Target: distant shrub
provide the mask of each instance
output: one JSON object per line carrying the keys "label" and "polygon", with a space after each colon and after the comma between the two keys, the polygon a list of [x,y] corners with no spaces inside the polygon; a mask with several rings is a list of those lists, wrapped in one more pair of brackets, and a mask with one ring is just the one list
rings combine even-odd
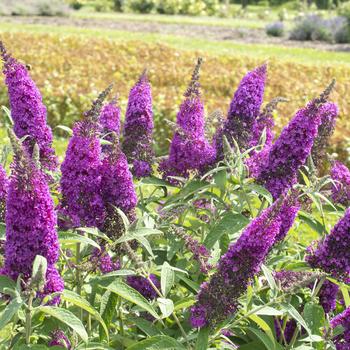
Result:
{"label": "distant shrub", "polygon": [[207,15],[211,16],[219,13],[220,7],[218,0],[206,0],[202,1],[196,0],[158,0],[156,7],[156,12],[163,14],[175,14],[194,15],[192,16],[201,15]]}
{"label": "distant shrub", "polygon": [[338,14],[341,16],[346,18],[350,25],[350,3],[349,1],[341,4],[338,9]]}
{"label": "distant shrub", "polygon": [[284,8],[278,12],[278,16],[280,21],[282,22],[288,19],[289,15],[288,14],[288,10],[285,8]]}
{"label": "distant shrub", "polygon": [[157,2],[154,0],[126,0],[123,5],[124,9],[128,11],[139,13],[150,13],[156,8]]}
{"label": "distant shrub", "polygon": [[283,36],[284,32],[284,26],[282,22],[277,22],[270,24],[266,26],[266,34],[270,36],[279,37]]}
{"label": "distant shrub", "polygon": [[343,37],[344,30],[348,26],[344,17],[336,17],[328,19],[324,19],[317,15],[313,14],[296,19],[296,24],[290,35],[290,40],[311,41],[323,41],[332,42],[337,41],[337,38]]}
{"label": "distant shrub", "polygon": [[7,0],[2,0],[0,6],[0,14],[5,15],[31,16],[35,15],[40,16],[63,16],[68,15],[69,9],[68,5],[59,0],[23,0],[19,2]]}

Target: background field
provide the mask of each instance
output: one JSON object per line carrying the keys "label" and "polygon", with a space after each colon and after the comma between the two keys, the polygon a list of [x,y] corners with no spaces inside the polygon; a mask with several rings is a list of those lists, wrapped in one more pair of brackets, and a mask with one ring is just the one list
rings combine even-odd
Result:
{"label": "background field", "polygon": [[[234,31],[238,28],[262,31],[267,22],[254,16],[254,7],[252,18],[234,19],[210,17],[197,17],[109,13],[77,12],[67,18],[51,17],[0,17],[0,34],[8,49],[17,57],[31,66],[31,73],[43,94],[52,128],[62,124],[71,126],[74,120],[78,119],[94,97],[109,83],[114,83],[114,92],[120,96],[120,103],[124,112],[129,90],[143,69],[148,68],[153,90],[156,129],[155,136],[157,154],[166,153],[171,130],[164,121],[174,118],[197,56],[203,56],[204,63],[201,74],[202,95],[208,115],[218,109],[225,115],[232,96],[240,80],[247,71],[264,62],[268,62],[268,79],[265,97],[265,103],[277,96],[287,97],[289,102],[280,105],[277,118],[278,130],[292,117],[294,112],[310,99],[320,93],[333,77],[337,79],[337,86],[332,98],[339,104],[341,115],[335,137],[334,149],[341,148],[344,159],[350,127],[347,117],[350,107],[347,96],[350,85],[349,72],[350,65],[349,54],[319,43],[306,44],[270,42],[266,44],[257,42],[247,43],[245,38],[218,40],[224,31]],[[0,103],[7,105],[7,93],[4,83],[0,91]],[[209,120],[209,129],[212,133],[217,121]],[[56,135],[63,136],[62,132],[56,129]],[[120,30],[121,24],[128,30]],[[149,26],[139,28],[140,24]]]}

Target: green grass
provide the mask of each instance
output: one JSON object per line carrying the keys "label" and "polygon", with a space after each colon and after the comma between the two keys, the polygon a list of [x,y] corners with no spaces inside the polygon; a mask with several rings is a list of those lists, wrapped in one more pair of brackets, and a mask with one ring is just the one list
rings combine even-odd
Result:
{"label": "green grass", "polygon": [[121,31],[97,28],[95,29],[89,29],[76,27],[60,26],[34,25],[24,25],[18,26],[8,23],[0,23],[0,32],[28,32],[44,34],[49,33],[63,35],[79,35],[91,37],[99,37],[112,40],[125,42],[129,41],[138,40],[148,43],[159,43],[168,45],[177,49],[195,51],[215,56],[219,55],[230,56],[234,55],[254,57],[263,60],[275,59],[280,60],[311,65],[339,65],[350,66],[349,54],[345,52],[335,52],[304,48],[295,48],[272,45],[252,44],[237,43],[229,41],[219,41],[190,38],[182,36],[168,35],[164,35],[157,33],[142,33]]}
{"label": "green grass", "polygon": [[203,16],[199,17],[176,15],[145,14],[117,13],[102,13],[86,11],[77,11],[72,14],[72,18],[83,18],[104,19],[118,21],[151,22],[155,23],[170,24],[202,25],[209,26],[218,26],[232,28],[240,28],[263,29],[269,21],[253,18],[223,18]]}

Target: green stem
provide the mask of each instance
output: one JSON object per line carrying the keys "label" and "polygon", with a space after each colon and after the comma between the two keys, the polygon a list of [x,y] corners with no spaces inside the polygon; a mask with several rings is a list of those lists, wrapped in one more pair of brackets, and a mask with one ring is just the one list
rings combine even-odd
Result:
{"label": "green stem", "polygon": [[26,310],[26,321],[25,325],[26,335],[26,344],[29,345],[30,343],[31,329],[32,327],[31,322],[32,310],[32,306],[33,300],[35,296],[35,292],[32,291],[29,296],[27,309]]}
{"label": "green stem", "polygon": [[[81,276],[79,267],[77,266],[76,269],[76,280],[77,294],[81,295],[81,283],[80,278]],[[80,265],[79,264],[80,260],[80,248],[81,244],[79,243],[77,243],[76,248],[76,265]]]}

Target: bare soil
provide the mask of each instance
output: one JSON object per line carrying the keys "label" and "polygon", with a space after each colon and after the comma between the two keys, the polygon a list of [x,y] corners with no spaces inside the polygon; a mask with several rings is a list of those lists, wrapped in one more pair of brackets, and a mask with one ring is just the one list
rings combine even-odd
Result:
{"label": "bare soil", "polygon": [[239,42],[254,44],[269,44],[293,47],[313,48],[322,50],[335,51],[350,51],[350,44],[334,44],[322,42],[309,42],[293,41],[285,37],[280,38],[267,36],[263,29],[234,28],[230,28],[222,26],[211,26],[187,24],[165,24],[165,23],[102,19],[79,18],[61,17],[24,17],[20,16],[0,17],[0,22],[13,23],[17,25],[24,24],[38,24],[56,26],[72,26],[84,28],[100,28],[121,31],[167,34],[211,40]]}

